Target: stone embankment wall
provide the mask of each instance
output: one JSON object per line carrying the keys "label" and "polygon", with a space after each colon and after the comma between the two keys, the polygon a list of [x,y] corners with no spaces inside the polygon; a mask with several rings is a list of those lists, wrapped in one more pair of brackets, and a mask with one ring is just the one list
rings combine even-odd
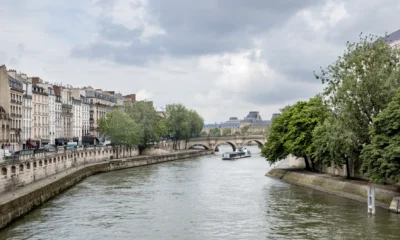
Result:
{"label": "stone embankment wall", "polygon": [[72,186],[88,176],[99,173],[128,168],[159,163],[181,159],[189,158],[211,154],[211,151],[185,151],[183,152],[179,152],[156,156],[147,156],[129,157],[121,159],[111,160],[71,168],[67,170],[43,179],[22,188],[3,194],[0,198],[0,229],[4,227],[16,219],[32,210],[34,208],[42,204],[49,199],[55,196],[64,190]]}
{"label": "stone embankment wall", "polygon": [[119,158],[133,157],[138,155],[138,150],[134,148],[124,147],[93,147],[89,148],[81,148],[77,150],[70,150],[55,152],[45,152],[29,155],[22,155],[15,159],[0,161],[0,193],[9,191],[21,187],[70,168],[93,163],[96,163],[112,159]]}
{"label": "stone embankment wall", "polygon": [[[352,199],[364,202],[367,202],[367,187],[368,185],[357,183],[357,181],[347,181],[342,179],[331,177],[322,174],[314,174],[306,172],[285,170],[286,169],[272,169],[266,175],[283,180],[289,183],[295,184],[315,189],[321,191]],[[398,191],[394,190],[390,190],[382,188],[376,185],[375,187],[375,191],[376,205],[388,209],[392,201],[395,197],[400,195]]]}

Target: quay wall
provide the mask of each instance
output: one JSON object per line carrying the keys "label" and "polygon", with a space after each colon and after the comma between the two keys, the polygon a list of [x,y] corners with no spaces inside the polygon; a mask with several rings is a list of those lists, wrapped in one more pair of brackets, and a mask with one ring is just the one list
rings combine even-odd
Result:
{"label": "quay wall", "polygon": [[94,174],[129,168],[159,163],[181,159],[196,157],[211,154],[211,151],[186,151],[154,156],[142,156],[121,158],[121,159],[110,160],[73,167],[66,170],[45,178],[29,185],[7,193],[0,197],[0,230],[18,218],[29,212],[36,207],[41,205],[48,200],[68,188],[74,185],[83,179]]}
{"label": "quay wall", "polygon": [[28,155],[23,155],[7,159],[0,161],[0,194],[9,191],[19,188],[62,171],[66,170],[73,167],[110,160],[111,159],[133,157],[138,155],[138,149],[127,147],[112,147],[102,147],[80,148],[77,150],[64,150],[56,152],[44,152]]}
{"label": "quay wall", "polygon": [[[281,169],[272,169],[265,175],[275,178],[277,178],[289,183],[299,185],[321,191],[363,202],[367,202],[367,187],[368,185],[357,183],[357,181],[349,181],[338,178],[330,177],[323,174],[314,174],[306,172],[296,171]],[[375,192],[376,206],[382,207],[389,210],[393,199],[394,199],[400,195],[397,190],[392,190],[378,187],[380,185],[373,185],[375,188]]]}

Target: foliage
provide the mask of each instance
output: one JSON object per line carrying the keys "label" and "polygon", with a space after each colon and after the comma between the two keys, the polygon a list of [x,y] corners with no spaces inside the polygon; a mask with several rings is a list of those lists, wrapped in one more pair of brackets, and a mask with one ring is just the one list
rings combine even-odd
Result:
{"label": "foliage", "polygon": [[170,134],[174,136],[176,141],[179,140],[186,139],[190,136],[191,124],[189,123],[190,115],[189,117],[189,112],[184,105],[180,104],[171,104],[166,106],[166,125]]}
{"label": "foliage", "polygon": [[200,134],[203,128],[204,124],[204,120],[196,111],[192,110],[188,110],[188,114],[189,120],[188,118],[189,124],[189,136],[192,137],[196,137],[200,136]]}
{"label": "foliage", "polygon": [[241,128],[241,134],[244,135],[247,133],[250,127],[251,126],[245,126]]}
{"label": "foliage", "polygon": [[208,134],[206,131],[202,131],[200,134],[200,136],[204,137],[209,135]]}
{"label": "foliage", "polygon": [[316,126],[326,118],[328,113],[326,108],[320,96],[312,97],[308,102],[300,101],[295,104],[295,105],[285,108],[281,116],[279,116],[274,119],[270,129],[270,133],[268,137],[268,143],[264,147],[262,153],[271,163],[286,157],[289,154],[299,157],[303,157],[305,159],[306,167],[309,168],[308,158],[310,160],[314,169],[314,161],[312,155],[314,150],[313,139],[313,132]]}
{"label": "foliage", "polygon": [[389,103],[388,107],[378,114],[378,115],[374,120],[370,133],[372,137],[372,141],[362,150],[361,157],[363,164],[361,171],[374,182],[379,183],[397,183],[400,178],[400,98],[400,89],[398,89],[396,94],[392,101]]}
{"label": "foliage", "polygon": [[331,166],[333,164],[334,166],[341,167],[346,163],[347,169],[347,177],[350,178],[349,159],[356,159],[359,153],[359,147],[356,143],[356,137],[352,131],[348,131],[341,118],[331,114],[325,121],[317,125],[313,132],[313,141],[314,149],[312,154],[316,162],[319,162],[327,166]]}
{"label": "foliage", "polygon": [[361,145],[370,143],[370,137],[368,130],[373,120],[381,110],[385,108],[392,98],[400,84],[399,60],[398,56],[399,50],[392,49],[386,42],[386,38],[378,38],[374,36],[363,37],[365,38],[360,37],[360,41],[356,43],[347,43],[347,49],[342,57],[341,55],[336,62],[329,66],[325,70],[321,70],[321,75],[317,76],[322,82],[327,84],[323,94],[327,97],[327,103],[334,114],[341,116],[343,123],[347,130],[352,132],[352,138],[355,142],[349,145]]}
{"label": "foliage", "polygon": [[267,144],[264,145],[261,151],[261,156],[265,157],[270,164],[272,164],[286,158],[289,153],[285,147],[282,136],[287,133],[287,128],[286,123],[290,117],[290,113],[288,108],[283,111],[281,115],[274,118],[270,126],[270,133],[267,139]]}
{"label": "foliage", "polygon": [[128,103],[124,105],[124,110],[141,128],[143,133],[141,135],[140,146],[145,147],[154,142],[159,142],[160,137],[166,136],[165,132],[162,132],[162,128],[158,122],[158,117],[156,112],[152,105],[151,105],[146,102],[136,102],[132,103]]}
{"label": "foliage", "polygon": [[111,142],[115,144],[119,144],[136,145],[140,144],[140,140],[141,138],[142,132],[138,124],[125,113],[119,110],[115,110],[107,114],[105,119],[104,117],[99,120],[99,124],[100,132],[110,138]]}
{"label": "foliage", "polygon": [[232,131],[232,129],[230,128],[224,128],[222,131],[222,136],[226,136],[231,135]]}
{"label": "foliage", "polygon": [[216,137],[221,136],[221,132],[220,128],[214,128],[210,130],[210,136],[218,136]]}

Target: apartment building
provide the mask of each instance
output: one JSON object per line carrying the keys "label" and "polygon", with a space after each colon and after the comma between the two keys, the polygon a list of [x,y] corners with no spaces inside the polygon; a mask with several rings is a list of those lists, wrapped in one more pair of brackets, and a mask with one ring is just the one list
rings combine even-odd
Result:
{"label": "apartment building", "polygon": [[96,89],[96,90],[91,87],[86,87],[88,88],[84,88],[86,97],[90,104],[90,119],[89,117],[90,131],[91,135],[96,137],[100,137],[100,135],[98,123],[100,118],[105,117],[107,113],[113,110],[113,108],[117,103],[117,98],[112,94],[108,92],[105,92],[100,89]]}
{"label": "apartment building", "polygon": [[48,89],[44,88],[45,87],[40,86],[43,81],[37,77],[32,77],[32,92],[33,96],[32,100],[33,118],[32,116],[33,122],[33,135],[32,137],[39,147],[50,143],[49,128],[49,94]]}

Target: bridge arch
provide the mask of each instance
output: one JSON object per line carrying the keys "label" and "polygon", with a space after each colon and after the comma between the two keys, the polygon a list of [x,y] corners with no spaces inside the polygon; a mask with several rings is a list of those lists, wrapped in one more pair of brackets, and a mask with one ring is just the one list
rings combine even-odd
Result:
{"label": "bridge arch", "polygon": [[253,142],[257,143],[258,147],[260,148],[264,146],[264,145],[261,141],[257,140],[247,140],[249,141],[246,140],[243,144],[242,146],[246,146],[248,144]]}
{"label": "bridge arch", "polygon": [[195,149],[195,147],[203,147],[207,150],[209,150],[209,147],[203,144],[196,143],[196,144],[189,145],[191,146],[187,148],[190,149]]}
{"label": "bridge arch", "polygon": [[235,144],[229,141],[219,141],[221,142],[217,142],[215,145],[214,150],[215,150],[220,146],[224,144],[227,144],[231,146],[233,151],[236,151],[237,147]]}

